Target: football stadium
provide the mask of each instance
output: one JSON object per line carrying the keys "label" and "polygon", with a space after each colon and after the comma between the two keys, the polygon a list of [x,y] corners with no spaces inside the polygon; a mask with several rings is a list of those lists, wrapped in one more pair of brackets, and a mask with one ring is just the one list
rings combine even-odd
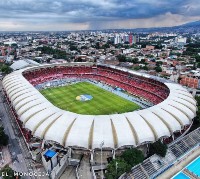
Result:
{"label": "football stadium", "polygon": [[[190,93],[180,85],[171,82],[158,80],[154,79],[150,76],[137,73],[132,71],[104,66],[95,66],[91,64],[80,65],[76,64],[68,64],[66,65],[45,65],[40,67],[23,69],[14,72],[4,78],[3,83],[4,89],[11,104],[15,111],[22,126],[32,135],[39,138],[56,142],[66,147],[76,147],[86,149],[92,149],[99,148],[99,144],[104,140],[104,147],[114,149],[129,146],[137,146],[144,143],[153,142],[161,138],[166,139],[172,137],[175,132],[180,132],[188,127],[191,123],[196,114],[196,102]],[[119,93],[118,89],[122,90],[131,95],[135,96],[134,101],[130,101],[111,92],[115,90]],[[87,93],[95,98],[84,102],[76,99],[80,95]],[[141,102],[142,110],[137,110]],[[95,112],[96,107],[101,112]],[[84,107],[92,109],[85,110]],[[66,106],[62,104],[67,102]],[[59,129],[59,133],[55,132]]]}
{"label": "football stadium", "polygon": [[[95,155],[95,152],[100,150],[109,151],[114,155],[125,148],[146,146],[158,140],[169,143],[183,135],[187,132],[193,122],[197,110],[195,98],[184,88],[180,85],[165,79],[140,73],[123,68],[114,66],[90,63],[67,63],[65,64],[48,64],[35,67],[30,67],[16,71],[6,76],[3,81],[4,92],[27,142],[33,144],[38,143],[41,148],[50,148],[55,145],[59,148],[82,152],[88,152],[91,156],[91,161]],[[38,148],[32,145],[31,150]]]}

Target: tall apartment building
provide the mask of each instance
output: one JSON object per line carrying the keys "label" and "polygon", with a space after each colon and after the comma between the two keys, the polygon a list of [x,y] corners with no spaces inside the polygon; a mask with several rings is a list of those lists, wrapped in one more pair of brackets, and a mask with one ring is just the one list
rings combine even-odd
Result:
{"label": "tall apartment building", "polygon": [[122,42],[121,36],[118,34],[116,34],[114,40],[114,44],[118,44]]}

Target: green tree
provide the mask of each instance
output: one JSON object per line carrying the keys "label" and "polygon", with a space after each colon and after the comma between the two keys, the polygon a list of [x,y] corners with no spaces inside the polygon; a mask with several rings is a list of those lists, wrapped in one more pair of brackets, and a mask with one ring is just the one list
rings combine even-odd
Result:
{"label": "green tree", "polygon": [[127,164],[127,162],[125,160],[121,159],[116,159],[112,160],[108,165],[107,168],[107,172],[105,173],[106,179],[118,179],[122,174],[126,172],[130,172],[131,168],[131,165]]}
{"label": "green tree", "polygon": [[156,66],[159,66],[163,64],[163,62],[161,61],[157,61],[156,64]]}
{"label": "green tree", "polygon": [[197,63],[198,61],[200,64],[200,55],[196,55],[195,58]]}
{"label": "green tree", "polygon": [[141,59],[141,61],[139,61],[143,64],[147,62],[146,61],[145,59]]}
{"label": "green tree", "polygon": [[33,59],[35,62],[40,63],[41,63],[40,59]]}
{"label": "green tree", "polygon": [[1,170],[0,171],[0,177],[1,175],[3,179],[15,179],[16,177],[14,175],[14,171],[11,169],[13,168],[11,168],[7,165]]}
{"label": "green tree", "polygon": [[0,71],[5,74],[9,74],[12,70],[9,66],[10,65],[4,64],[0,64]]}
{"label": "green tree", "polygon": [[140,70],[140,66],[135,66],[133,69],[137,71]]}
{"label": "green tree", "polygon": [[132,61],[132,63],[137,64],[139,61],[139,59],[137,58],[133,58]]}
{"label": "green tree", "polygon": [[200,62],[197,63],[197,68],[200,68]]}
{"label": "green tree", "polygon": [[69,49],[71,50],[69,51],[73,51],[76,50],[77,52],[77,47],[73,45],[70,45]]}
{"label": "green tree", "polygon": [[128,62],[132,62],[133,59],[131,57],[127,57],[125,61]]}
{"label": "green tree", "polygon": [[156,44],[158,45],[155,45],[155,49],[162,49],[164,47],[160,44]]}
{"label": "green tree", "polygon": [[139,150],[135,148],[133,149],[129,149],[124,152],[123,153],[121,157],[123,159],[131,166],[133,167],[134,166],[140,163],[144,160],[144,156],[141,150]]}
{"label": "green tree", "polygon": [[141,44],[141,48],[146,48],[146,44]]}
{"label": "green tree", "polygon": [[96,42],[95,48],[98,49],[100,49],[100,45],[99,42]]}
{"label": "green tree", "polygon": [[196,120],[199,124],[200,122],[200,96],[195,96],[195,98],[197,102],[198,106],[197,105],[198,109],[197,114],[196,113],[195,122]]}
{"label": "green tree", "polygon": [[165,157],[165,156],[167,152],[167,145],[162,143],[159,139],[158,141],[152,144],[150,144],[149,152],[149,156],[150,155],[156,154],[162,156],[160,157]]}
{"label": "green tree", "polygon": [[11,48],[17,48],[19,46],[15,43],[13,44],[11,44]]}
{"label": "green tree", "polygon": [[82,58],[80,57],[76,59],[75,58],[75,62],[83,62]]}
{"label": "green tree", "polygon": [[147,58],[151,58],[155,57],[151,54],[145,56],[149,57]]}
{"label": "green tree", "polygon": [[0,127],[0,146],[6,146],[8,143],[9,138],[8,135],[5,134],[4,129],[3,127]]}
{"label": "green tree", "polygon": [[87,45],[86,47],[85,45],[80,48],[82,49],[87,49]]}
{"label": "green tree", "polygon": [[[61,59],[67,59],[67,55],[65,51],[57,49],[53,49],[52,47],[44,46],[43,47],[39,47],[35,50],[43,52],[41,53],[43,54],[48,54],[53,55],[54,58]],[[73,48],[72,46],[74,45],[69,46]]]}
{"label": "green tree", "polygon": [[196,70],[196,63],[193,63],[193,65],[192,70]]}
{"label": "green tree", "polygon": [[190,128],[190,132],[198,128],[199,126],[200,128],[200,96],[195,96],[195,98],[197,102],[197,107],[198,109],[196,113],[196,118],[195,116],[194,121],[192,127]]}
{"label": "green tree", "polygon": [[148,71],[149,69],[146,65],[141,69]]}
{"label": "green tree", "polygon": [[107,42],[106,44],[102,45],[102,48],[107,49],[105,48],[110,48],[110,46]]}
{"label": "green tree", "polygon": [[121,54],[117,56],[117,59],[121,62],[126,62],[126,58],[125,55],[121,55]]}
{"label": "green tree", "polygon": [[156,66],[155,69],[156,72],[162,72],[162,68],[160,66]]}

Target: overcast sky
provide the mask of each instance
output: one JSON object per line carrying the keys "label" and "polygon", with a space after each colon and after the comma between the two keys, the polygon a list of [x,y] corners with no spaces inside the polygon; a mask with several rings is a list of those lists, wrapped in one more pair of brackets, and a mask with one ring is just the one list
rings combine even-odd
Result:
{"label": "overcast sky", "polygon": [[96,29],[127,28],[150,27],[172,26],[186,23],[192,21],[200,20],[200,0],[0,0],[0,31],[43,30],[83,30]]}

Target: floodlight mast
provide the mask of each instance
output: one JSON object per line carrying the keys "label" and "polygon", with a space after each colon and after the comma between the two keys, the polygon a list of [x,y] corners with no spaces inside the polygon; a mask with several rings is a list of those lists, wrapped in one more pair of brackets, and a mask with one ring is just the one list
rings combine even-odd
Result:
{"label": "floodlight mast", "polygon": [[101,179],[105,178],[103,176],[105,175],[103,175],[102,162],[102,148],[104,144],[104,142],[103,140],[100,144],[101,152]]}

